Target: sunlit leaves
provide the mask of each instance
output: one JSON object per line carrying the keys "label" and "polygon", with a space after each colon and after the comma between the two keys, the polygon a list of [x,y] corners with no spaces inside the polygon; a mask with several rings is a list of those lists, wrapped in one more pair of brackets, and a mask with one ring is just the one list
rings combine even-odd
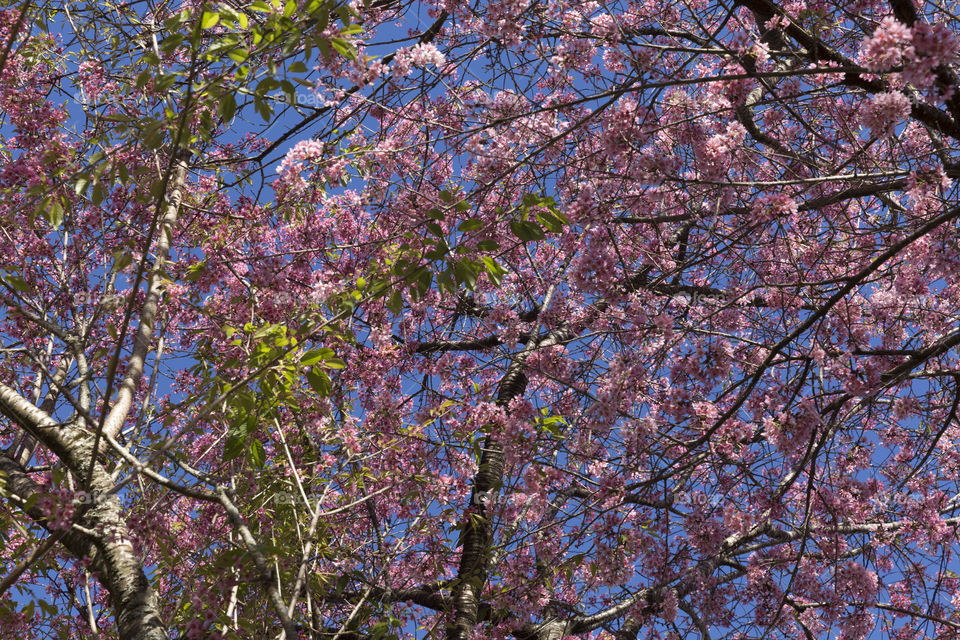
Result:
{"label": "sunlit leaves", "polygon": [[[241,366],[254,373],[244,386],[236,388],[222,376],[216,375],[209,381],[209,400],[226,395],[224,407],[229,424],[228,437],[224,451],[224,460],[231,460],[246,454],[246,459],[253,467],[263,467],[267,460],[267,452],[258,436],[264,425],[277,418],[282,408],[297,408],[298,396],[305,386],[321,397],[328,397],[334,388],[330,372],[346,368],[346,362],[331,348],[325,347],[303,350],[303,344],[286,324],[264,323],[258,326],[248,323],[242,328],[224,327],[224,336],[230,344],[243,352],[243,357],[223,363],[228,366]],[[199,365],[195,371],[207,371]]]}
{"label": "sunlit leaves", "polygon": [[546,235],[539,225],[531,221],[511,221],[510,226],[511,231],[521,240],[526,242],[542,240]]}
{"label": "sunlit leaves", "polygon": [[[396,247],[397,258],[390,261],[390,278],[403,284],[411,300],[420,300],[434,285],[442,292],[452,293],[461,288],[469,292],[475,291],[482,284],[481,276],[485,276],[489,284],[499,288],[508,272],[496,253],[502,250],[500,242],[489,237],[476,236],[498,221],[487,221],[474,217],[458,217],[471,209],[471,205],[454,191],[442,190],[438,195],[442,205],[425,211],[421,235],[410,232],[404,234],[404,241]],[[568,221],[551,198],[528,193],[514,211],[519,215],[517,219],[505,221],[512,233],[522,242],[543,241],[549,233],[561,233]],[[385,285],[387,309],[398,315],[404,307],[404,298],[400,291],[391,286]]]}
{"label": "sunlit leaves", "polygon": [[546,232],[561,232],[565,224],[569,222],[556,205],[552,197],[541,197],[535,194],[525,194],[522,199],[519,209],[520,215],[519,219],[511,221],[510,226],[512,233],[524,242],[533,242],[543,240],[546,236]]}
{"label": "sunlit leaves", "polygon": [[51,195],[44,198],[37,207],[37,211],[45,218],[52,228],[57,229],[62,224],[64,217],[66,204],[64,199],[60,197]]}
{"label": "sunlit leaves", "polygon": [[[314,0],[299,8],[293,0],[282,3],[258,0],[239,9],[223,3],[208,3],[197,14],[185,9],[176,13],[165,21],[163,35],[157,47],[162,54],[172,54],[186,46],[189,55],[205,61],[209,68],[204,83],[196,86],[195,93],[201,94],[203,102],[228,123],[246,105],[238,104],[237,95],[252,94],[251,106],[265,122],[273,119],[277,101],[292,105],[296,104],[295,84],[311,85],[310,79],[287,74],[308,74],[312,66],[312,46],[318,46],[326,57],[337,54],[354,60],[357,51],[348,38],[361,32],[360,25],[352,24],[353,10],[327,0]],[[139,71],[137,88],[151,87],[158,93],[179,91],[188,77],[181,72],[166,70],[160,63],[159,57],[148,54],[142,60],[152,68]],[[332,12],[342,19],[345,28],[336,36],[323,35]],[[162,141],[152,131],[143,139],[149,148],[157,149]],[[212,133],[207,126],[200,136],[208,141]],[[249,11],[260,15],[253,21],[249,18]],[[282,99],[273,94],[278,90],[282,91]],[[285,63],[278,64],[278,55]]]}
{"label": "sunlit leaves", "polygon": [[212,29],[220,20],[220,14],[216,12],[204,11],[201,18],[201,28],[206,29]]}
{"label": "sunlit leaves", "polygon": [[32,287],[21,277],[15,274],[0,274],[0,281],[4,282],[14,290],[23,293],[27,293],[31,291]]}
{"label": "sunlit leaves", "polygon": [[350,60],[356,59],[357,53],[355,47],[350,42],[343,38],[338,37],[334,37],[329,39],[330,46],[339,54]]}
{"label": "sunlit leaves", "polygon": [[485,268],[487,274],[493,284],[499,287],[502,281],[503,275],[506,273],[503,267],[492,258],[488,256],[483,256],[481,260]]}

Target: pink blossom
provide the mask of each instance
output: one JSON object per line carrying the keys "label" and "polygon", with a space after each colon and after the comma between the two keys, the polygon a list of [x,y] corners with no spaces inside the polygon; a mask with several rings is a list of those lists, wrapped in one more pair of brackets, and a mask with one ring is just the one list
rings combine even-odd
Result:
{"label": "pink blossom", "polygon": [[405,77],[411,73],[413,67],[426,67],[431,65],[442,67],[445,62],[445,55],[432,43],[420,43],[415,46],[398,50],[395,55],[392,65],[392,72],[394,76],[400,78]]}
{"label": "pink blossom", "polygon": [[885,71],[900,65],[914,57],[915,51],[912,42],[912,29],[891,17],[887,17],[882,20],[873,34],[862,43],[860,54],[860,63],[870,71]]}
{"label": "pink blossom", "polygon": [[696,141],[696,149],[699,162],[698,167],[707,179],[715,180],[720,179],[725,175],[729,167],[733,151],[742,144],[746,136],[746,130],[739,122],[730,122],[723,132],[712,136],[704,142]]}
{"label": "pink blossom", "polygon": [[875,597],[878,589],[878,575],[873,571],[868,569],[858,562],[849,561],[840,568],[837,578],[839,585],[854,599],[860,601],[867,601]]}
{"label": "pink blossom", "polygon": [[861,119],[864,125],[870,129],[873,135],[879,136],[890,133],[896,125],[909,115],[911,108],[910,100],[901,92],[886,92],[874,95],[869,102],[864,105],[861,111]]}
{"label": "pink blossom", "polygon": [[668,622],[675,620],[678,612],[678,604],[679,604],[676,593],[673,589],[668,589],[663,593],[662,600],[660,605],[661,609],[661,617]]}
{"label": "pink blossom", "polygon": [[944,24],[931,25],[920,21],[913,28],[913,46],[918,55],[928,56],[933,59],[934,65],[951,64],[956,61],[960,47],[960,42],[954,32]]}
{"label": "pink blossom", "polygon": [[654,317],[653,322],[656,327],[662,331],[666,332],[669,328],[670,329],[673,323],[673,319],[670,315],[665,313],[661,313]]}
{"label": "pink blossom", "polygon": [[759,220],[768,221],[773,220],[785,215],[798,214],[798,204],[788,193],[778,192],[777,193],[765,194],[758,199],[754,209],[755,214]]}
{"label": "pink blossom", "polygon": [[42,496],[37,502],[38,507],[46,514],[49,528],[53,530],[66,530],[70,528],[72,519],[74,515],[74,507],[69,493],[59,490]]}
{"label": "pink blossom", "polygon": [[99,61],[93,60],[86,60],[78,66],[78,75],[83,93],[83,97],[90,102],[96,102],[97,100],[107,87],[104,81],[104,71],[103,66]]}

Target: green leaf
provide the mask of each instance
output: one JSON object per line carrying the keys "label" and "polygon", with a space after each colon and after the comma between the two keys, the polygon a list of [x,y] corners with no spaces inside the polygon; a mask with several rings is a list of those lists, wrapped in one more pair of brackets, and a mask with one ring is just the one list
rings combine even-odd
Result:
{"label": "green leaf", "polygon": [[56,606],[48,603],[42,599],[38,601],[39,605],[44,614],[51,617],[57,615],[58,611]]}
{"label": "green leaf", "polygon": [[447,269],[437,274],[436,279],[439,287],[443,290],[451,293],[456,290],[456,284],[453,275],[452,270]]}
{"label": "green leaf", "polygon": [[330,45],[326,38],[319,37],[315,41],[320,49],[322,56],[326,59],[330,59],[331,55]]}
{"label": "green leaf", "polygon": [[201,22],[201,28],[205,29],[209,29],[215,26],[219,22],[220,18],[220,14],[216,12],[212,12],[204,11],[202,15]]}
{"label": "green leaf", "polygon": [[416,289],[419,297],[422,298],[430,288],[433,280],[433,271],[425,268],[422,268],[415,273],[417,273],[416,280]]}
{"label": "green leaf", "polygon": [[341,369],[345,368],[346,364],[342,359],[338,358],[331,358],[324,361],[324,366],[331,369]]}
{"label": "green leaf", "polygon": [[318,350],[313,350],[305,352],[301,357],[300,360],[301,365],[306,366],[311,366],[324,360],[328,356],[323,351],[331,351],[328,349],[320,349]]}
{"label": "green leaf", "polygon": [[264,96],[271,91],[280,87],[280,83],[276,78],[270,77],[266,77],[258,84],[255,93],[258,96]]}
{"label": "green leaf", "polygon": [[400,314],[403,308],[403,300],[401,292],[395,288],[391,293],[387,303],[387,307],[393,314],[398,315]]}
{"label": "green leaf", "polygon": [[350,22],[351,13],[349,8],[342,4],[340,4],[335,7],[335,11],[344,26],[349,26]]}
{"label": "green leaf", "polygon": [[179,46],[185,39],[183,35],[184,34],[174,33],[163,40],[159,45],[160,50],[165,53],[170,53]]}
{"label": "green leaf", "polygon": [[468,290],[474,290],[476,286],[477,274],[473,262],[466,258],[457,261],[453,265],[454,275],[457,281],[465,285]]}
{"label": "green leaf", "polygon": [[329,396],[332,390],[332,383],[325,371],[314,369],[306,373],[307,380],[310,386],[314,391],[322,396]]}
{"label": "green leaf", "polygon": [[524,241],[538,241],[545,238],[545,234],[538,224],[530,221],[512,221],[510,224],[511,231],[520,239]]}
{"label": "green leaf", "polygon": [[[164,138],[164,132],[162,127],[153,128],[145,137],[144,144],[150,149],[157,149],[162,145]],[[99,204],[96,201],[95,204]]]}
{"label": "green leaf", "polygon": [[484,225],[483,221],[476,219],[472,218],[461,222],[458,228],[461,232],[466,232],[481,229]]}
{"label": "green leaf", "polygon": [[263,100],[255,100],[255,108],[265,122],[271,121],[273,113],[273,109],[271,105],[267,102]]}
{"label": "green leaf", "polygon": [[328,25],[329,21],[329,11],[327,3],[323,3],[320,8],[316,12],[314,29],[316,29],[317,33],[322,33]]}
{"label": "green leaf", "polygon": [[189,266],[183,280],[189,282],[194,282],[204,275],[207,265],[206,260],[202,260]]}
{"label": "green leaf", "polygon": [[266,454],[263,444],[258,439],[253,439],[247,452],[248,460],[254,468],[261,469],[265,466]]}
{"label": "green leaf", "polygon": [[537,220],[548,230],[552,232],[559,232],[563,230],[563,223],[549,212],[539,212],[536,216]]}
{"label": "green leaf", "polygon": [[242,436],[237,434],[233,434],[228,437],[223,450],[223,460],[228,461],[239,457],[245,450],[245,438]]}
{"label": "green leaf", "polygon": [[444,234],[442,227],[438,223],[434,222],[429,222],[426,226],[428,231],[432,234],[436,236],[441,239],[445,237],[445,232]]}
{"label": "green leaf", "polygon": [[302,73],[308,71],[307,66],[301,61],[295,61],[287,67],[287,71],[293,73]]}
{"label": "green leaf", "polygon": [[329,39],[330,46],[338,53],[349,60],[355,60],[357,55],[354,46],[343,38],[334,37]]}
{"label": "green leaf", "polygon": [[437,260],[441,259],[448,254],[450,249],[445,240],[442,238],[436,241],[436,248],[427,253],[423,256],[429,260]]}
{"label": "green leaf", "polygon": [[486,269],[488,276],[493,284],[499,287],[505,272],[503,268],[493,259],[484,255],[481,259]]}
{"label": "green leaf", "polygon": [[220,98],[218,105],[218,112],[225,121],[230,121],[232,120],[236,110],[236,102],[232,92],[226,91]]}
{"label": "green leaf", "polygon": [[490,239],[486,239],[481,241],[477,244],[477,248],[479,251],[490,252],[495,251],[499,249],[499,244],[495,241]]}
{"label": "green leaf", "polygon": [[236,62],[241,64],[247,60],[249,56],[249,52],[245,49],[241,48],[231,50],[228,54],[228,57]]}
{"label": "green leaf", "polygon": [[564,225],[569,225],[570,222],[566,215],[555,206],[549,206],[548,210],[552,216],[558,220]]}
{"label": "green leaf", "polygon": [[[120,250],[114,253],[113,256],[115,261],[113,267],[114,272],[119,272],[132,263],[132,255],[127,251]],[[198,266],[197,264],[192,266]]]}
{"label": "green leaf", "polygon": [[244,436],[248,436],[256,431],[259,426],[260,421],[259,416],[256,412],[250,410],[246,415],[241,425],[241,432]]}
{"label": "green leaf", "polygon": [[14,290],[22,292],[29,292],[31,289],[30,285],[22,278],[16,275],[5,275],[0,278],[9,284]]}
{"label": "green leaf", "polygon": [[58,229],[63,221],[64,215],[63,207],[59,198],[49,198],[44,200],[47,206],[43,206],[43,214],[45,218],[54,229]]}
{"label": "green leaf", "polygon": [[286,80],[282,80],[280,83],[280,86],[285,95],[286,102],[291,105],[296,105],[296,92],[294,88],[292,83]]}

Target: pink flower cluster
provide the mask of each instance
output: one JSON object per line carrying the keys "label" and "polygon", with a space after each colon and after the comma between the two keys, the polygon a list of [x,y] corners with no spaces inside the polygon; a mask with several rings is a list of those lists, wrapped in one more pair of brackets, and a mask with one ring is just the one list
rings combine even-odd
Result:
{"label": "pink flower cluster", "polygon": [[616,256],[613,249],[606,240],[602,233],[593,233],[585,244],[584,249],[572,262],[568,277],[570,284],[578,290],[587,291],[601,291],[607,286],[616,273]]}
{"label": "pink flower cluster", "polygon": [[943,24],[932,25],[925,23],[918,23],[913,28],[913,45],[917,54],[927,56],[933,59],[939,64],[948,64],[956,61],[960,48],[960,42],[954,32]]}
{"label": "pink flower cluster", "polygon": [[489,3],[479,31],[486,37],[498,40],[506,46],[514,46],[520,43],[522,37],[527,27],[527,23],[519,18],[531,4],[531,0],[498,0]]}
{"label": "pink flower cluster", "polygon": [[66,530],[70,528],[72,519],[74,514],[74,506],[72,502],[71,496],[67,491],[59,490],[44,495],[39,498],[37,505],[45,514],[47,518],[49,528],[53,530]]}
{"label": "pink flower cluster", "polygon": [[411,72],[413,67],[426,67],[432,65],[442,67],[445,62],[445,57],[433,43],[421,43],[412,47],[404,48],[397,51],[394,58],[392,68],[393,75],[400,78],[408,76]]}
{"label": "pink flower cluster", "polygon": [[913,171],[908,175],[905,192],[909,199],[910,205],[913,210],[919,212],[926,212],[934,210],[940,205],[942,194],[949,190],[953,181],[948,177],[940,166],[927,171]]}
{"label": "pink flower cluster", "polygon": [[84,96],[88,101],[95,102],[105,89],[103,65],[98,61],[92,60],[88,60],[81,63],[78,68],[78,76]]}
{"label": "pink flower cluster", "polygon": [[316,140],[306,140],[298,143],[288,152],[278,169],[278,173],[283,173],[288,170],[294,170],[298,172],[302,170],[304,162],[315,162],[321,160],[325,154],[324,144]]}
{"label": "pink flower cluster", "polygon": [[776,193],[765,194],[758,198],[757,203],[754,207],[754,213],[758,220],[765,221],[770,221],[785,215],[794,215],[798,213],[798,206],[796,201],[786,193],[778,192]]}
{"label": "pink flower cluster", "polygon": [[891,133],[896,125],[902,121],[909,115],[911,108],[910,100],[903,93],[895,91],[875,94],[861,109],[861,122],[870,129],[873,135],[880,136]]}
{"label": "pink flower cluster", "polygon": [[869,601],[877,594],[878,586],[878,577],[875,572],[854,561],[850,561],[840,567],[837,574],[838,587],[844,590],[852,598],[858,601]]}
{"label": "pink flower cluster", "polygon": [[324,144],[316,140],[305,140],[297,143],[287,154],[277,168],[277,172],[280,177],[280,188],[288,193],[296,194],[301,193],[306,189],[307,183],[301,176],[306,164],[317,164],[326,156]]}
{"label": "pink flower cluster", "polygon": [[922,89],[931,87],[935,79],[934,71],[938,66],[951,64],[956,61],[960,52],[960,43],[952,30],[942,24],[918,23],[912,28],[899,22],[890,16],[883,19],[873,34],[862,43],[859,58],[860,63],[867,69],[874,72],[885,72],[897,67],[904,67],[901,80]]}
{"label": "pink flower cluster", "polygon": [[730,122],[723,133],[719,133],[711,137],[704,143],[697,145],[696,150],[699,168],[705,179],[712,180],[721,179],[726,173],[729,167],[732,152],[743,143],[747,132],[742,125],[736,122]]}
{"label": "pink flower cluster", "polygon": [[210,629],[217,616],[216,610],[209,604],[218,600],[210,597],[210,594],[203,593],[191,595],[191,603],[195,611],[200,615],[188,623],[184,633],[184,638],[191,640],[219,640],[224,636],[217,632],[211,632]]}
{"label": "pink flower cluster", "polygon": [[860,55],[860,63],[870,71],[885,71],[902,64],[906,61],[915,57],[915,50],[912,43],[913,37],[912,29],[891,17],[883,19],[872,35],[862,43]]}

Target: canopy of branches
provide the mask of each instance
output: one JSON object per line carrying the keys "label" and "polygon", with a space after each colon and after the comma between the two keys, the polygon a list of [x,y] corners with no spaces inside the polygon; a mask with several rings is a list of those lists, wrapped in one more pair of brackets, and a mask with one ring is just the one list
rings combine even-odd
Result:
{"label": "canopy of branches", "polygon": [[960,22],[946,0],[609,0],[392,0],[27,2],[0,11],[0,638],[275,640],[504,639],[680,640],[960,638],[960,201]]}

